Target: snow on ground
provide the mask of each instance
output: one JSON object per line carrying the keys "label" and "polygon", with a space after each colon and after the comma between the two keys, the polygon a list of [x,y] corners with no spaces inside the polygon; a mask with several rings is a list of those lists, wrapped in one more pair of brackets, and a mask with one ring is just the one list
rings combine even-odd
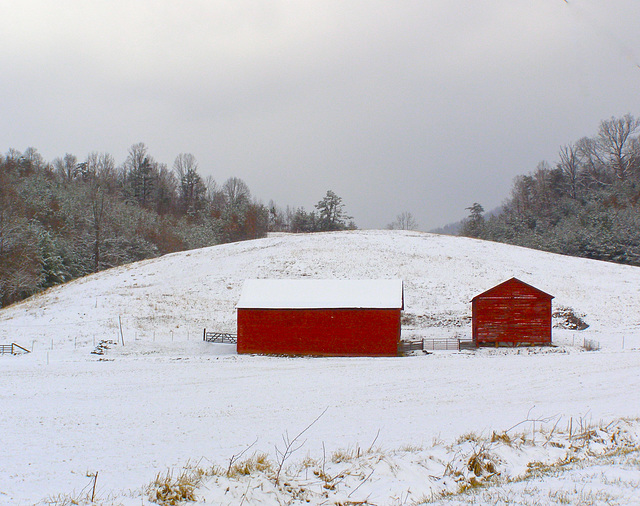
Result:
{"label": "snow on ground", "polygon": [[[273,455],[284,434],[294,435],[326,411],[307,432],[297,460],[346,448],[367,447],[373,442],[390,452],[404,445],[430,446],[435,437],[449,443],[470,431],[485,434],[504,430],[530,417],[600,421],[640,415],[640,269],[552,254],[483,241],[411,232],[358,231],[329,234],[280,236],[175,254],[106,271],[53,289],[0,312],[0,343],[15,342],[35,351],[30,355],[0,357],[0,429],[4,435],[0,451],[0,504],[31,504],[59,494],[79,494],[93,480],[86,475],[98,472],[97,491],[100,497],[141,504],[141,490],[160,473],[194,462],[224,463],[247,447]],[[553,307],[570,307],[591,326],[582,332],[554,328],[554,340],[561,348],[436,353],[405,358],[297,358],[237,356],[233,345],[203,343],[202,330],[235,331],[235,307],[245,278],[404,279],[407,322],[402,337],[470,337],[470,298],[513,276],[556,296]],[[117,341],[102,356],[90,353],[101,340]],[[600,342],[600,352],[580,351],[585,338]],[[504,493],[518,493],[516,486]]]}
{"label": "snow on ground", "polygon": [[602,456],[561,466],[528,478],[499,486],[473,489],[467,493],[438,500],[431,503],[443,506],[461,506],[470,504],[512,505],[530,506],[563,504],[590,505],[621,505],[630,506],[640,504],[640,451],[610,456]]}

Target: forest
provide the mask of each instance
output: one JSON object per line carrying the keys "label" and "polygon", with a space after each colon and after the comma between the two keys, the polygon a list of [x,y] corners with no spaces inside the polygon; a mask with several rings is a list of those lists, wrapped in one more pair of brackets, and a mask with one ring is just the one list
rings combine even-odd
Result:
{"label": "forest", "polygon": [[619,118],[614,117],[601,121],[597,133],[560,147],[557,160],[553,165],[543,160],[531,174],[518,176],[514,181],[511,193],[500,209],[486,215],[481,204],[475,203],[468,208],[469,215],[463,222],[459,235],[513,244],[562,254],[640,266],[640,134],[640,120],[628,114]]}
{"label": "forest", "polygon": [[[220,185],[210,176],[202,178],[196,158],[190,153],[179,153],[171,167],[155,160],[144,143],[132,144],[124,161],[119,165],[109,153],[91,152],[83,161],[69,153],[48,163],[35,148],[28,148],[23,152],[12,149],[0,157],[0,308],[45,289],[103,269],[179,251],[262,237],[269,232],[315,232],[357,228],[352,218],[346,214],[343,200],[330,189],[309,213],[303,208],[281,208],[272,201],[265,205],[253,197],[247,183],[233,176]],[[640,120],[630,115],[601,121],[597,133],[560,147],[555,163],[541,162],[532,173],[516,177],[510,194],[500,208],[486,214],[482,205],[474,202],[460,229],[460,235],[539,249],[562,254],[640,266]],[[410,213],[400,216],[389,228],[416,228]]]}
{"label": "forest", "polygon": [[329,190],[311,212],[287,207],[283,210],[271,201],[266,206],[253,197],[247,183],[233,176],[220,185],[211,177],[201,177],[195,156],[188,153],[178,154],[171,168],[155,160],[143,142],[131,146],[125,161],[118,165],[109,153],[92,152],[83,161],[69,153],[50,162],[44,160],[36,148],[28,148],[23,152],[12,149],[0,157],[0,307],[16,302],[52,286],[112,267],[173,252],[262,237],[270,231],[311,232],[355,228],[352,218],[346,215],[342,199]]}

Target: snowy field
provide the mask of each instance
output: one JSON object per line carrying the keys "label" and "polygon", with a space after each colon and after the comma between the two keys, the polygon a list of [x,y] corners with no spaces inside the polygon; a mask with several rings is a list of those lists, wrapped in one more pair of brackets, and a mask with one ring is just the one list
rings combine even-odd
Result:
{"label": "snowy field", "polygon": [[[0,504],[64,503],[69,498],[89,498],[96,471],[96,497],[104,504],[146,504],[149,485],[159,473],[179,473],[182,468],[228,468],[231,459],[245,450],[244,459],[263,451],[275,465],[285,436],[292,438],[312,423],[300,440],[305,444],[286,461],[289,481],[306,490],[298,503],[414,504],[445,491],[456,491],[444,466],[462,454],[465,434],[477,434],[476,446],[495,433],[524,434],[521,449],[494,448],[502,475],[521,476],[530,460],[557,461],[575,439],[564,433],[571,425],[610,427],[579,454],[593,458],[561,473],[554,467],[526,481],[479,490],[507,503],[577,503],[591,492],[584,483],[623,504],[640,504],[632,490],[639,485],[640,403],[640,269],[562,256],[484,241],[411,232],[358,231],[329,234],[280,236],[171,255],[104,272],[56,288],[0,312],[0,344],[15,342],[34,351],[29,355],[0,357]],[[397,358],[298,358],[237,356],[233,345],[203,343],[202,330],[235,331],[235,307],[245,278],[305,278],[399,278],[405,280],[405,339],[425,337],[470,337],[470,298],[513,276],[554,295],[554,308],[570,308],[591,326],[584,331],[553,329],[557,348],[452,352]],[[204,476],[195,495],[209,504],[294,504],[291,494],[265,480],[268,471],[231,480],[225,475]],[[316,491],[319,468],[344,475],[333,455],[356,452],[348,462],[367,471],[351,471],[335,482],[329,500]],[[623,455],[609,449],[611,426],[626,436]],[[488,502],[474,492],[441,501]],[[91,354],[101,340],[117,341],[102,355]],[[599,342],[602,350],[590,353],[581,349],[585,339]],[[315,462],[297,471],[304,461]]]}

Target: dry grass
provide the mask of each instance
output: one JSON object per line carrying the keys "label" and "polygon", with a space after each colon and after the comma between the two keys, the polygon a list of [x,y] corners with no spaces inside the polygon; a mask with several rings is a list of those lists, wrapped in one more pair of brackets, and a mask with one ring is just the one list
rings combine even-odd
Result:
{"label": "dry grass", "polygon": [[512,438],[506,432],[502,432],[498,433],[494,431],[492,434],[490,441],[493,443],[499,442],[506,445],[511,446],[514,442]]}
{"label": "dry grass", "polygon": [[586,351],[599,351],[601,347],[599,342],[594,340],[586,339],[585,339],[583,343],[583,347],[582,348]]}
{"label": "dry grass", "polygon": [[149,500],[163,506],[174,506],[186,501],[196,501],[195,490],[200,483],[203,475],[189,470],[185,470],[174,478],[173,474],[169,470],[164,476],[159,473],[156,478],[149,486],[147,491]]}
{"label": "dry grass", "polygon": [[348,449],[339,449],[333,452],[330,458],[331,462],[335,464],[349,462],[353,461],[355,459],[360,457],[360,449],[358,448],[354,450]]}
{"label": "dry grass", "polygon": [[423,451],[424,451],[424,447],[419,445],[408,444],[402,446],[397,450],[400,452],[413,453],[417,453]]}
{"label": "dry grass", "polygon": [[498,474],[495,459],[484,445],[481,445],[480,447],[474,450],[467,460],[467,466],[468,470],[473,472],[476,477],[490,477]]}
{"label": "dry grass", "polygon": [[482,439],[480,435],[479,435],[475,432],[472,431],[467,433],[463,434],[456,439],[455,443],[456,445],[460,445],[466,442],[473,442],[477,443],[478,442]]}
{"label": "dry grass", "polygon": [[302,461],[300,464],[300,468],[303,470],[312,468],[317,467],[321,464],[320,463],[317,459],[312,458],[311,456],[307,455]]}
{"label": "dry grass", "polygon": [[47,506],[74,506],[84,504],[81,499],[67,495],[61,494],[57,494],[59,495],[52,496],[45,499],[44,502]]}
{"label": "dry grass", "polygon": [[229,469],[227,473],[227,477],[232,478],[236,478],[240,476],[245,476],[257,473],[268,473],[273,472],[273,465],[266,453],[256,453],[248,458],[234,463]]}

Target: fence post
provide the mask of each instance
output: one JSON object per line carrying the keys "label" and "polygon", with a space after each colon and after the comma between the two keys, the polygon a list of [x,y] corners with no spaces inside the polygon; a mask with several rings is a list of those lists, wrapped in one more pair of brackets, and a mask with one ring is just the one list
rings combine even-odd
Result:
{"label": "fence post", "polygon": [[119,314],[118,319],[120,332],[120,336],[122,345],[123,347],[125,345],[124,340],[122,325],[121,318]]}

